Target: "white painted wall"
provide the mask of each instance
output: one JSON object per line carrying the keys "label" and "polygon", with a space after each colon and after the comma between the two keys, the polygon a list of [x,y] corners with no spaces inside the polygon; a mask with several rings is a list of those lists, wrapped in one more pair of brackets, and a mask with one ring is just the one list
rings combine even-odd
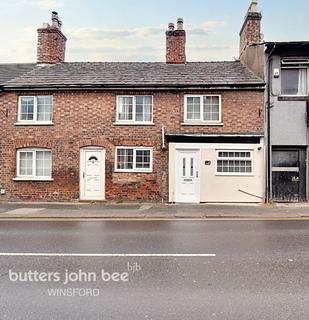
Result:
{"label": "white painted wall", "polygon": [[[260,144],[214,144],[182,143],[169,143],[169,202],[175,202],[176,149],[201,149],[200,174],[200,202],[239,202],[250,203],[263,202],[265,186],[265,148],[263,138]],[[253,173],[249,176],[226,176],[216,175],[216,170],[217,150],[253,150]],[[211,165],[205,165],[206,160],[211,161]],[[257,149],[261,146],[261,150]]]}

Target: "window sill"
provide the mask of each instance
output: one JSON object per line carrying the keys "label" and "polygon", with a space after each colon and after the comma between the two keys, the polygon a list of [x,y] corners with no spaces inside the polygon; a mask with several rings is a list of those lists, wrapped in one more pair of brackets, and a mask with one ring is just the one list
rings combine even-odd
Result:
{"label": "window sill", "polygon": [[278,101],[309,101],[309,96],[300,96],[294,95],[296,96],[283,95],[279,95],[278,97]]}
{"label": "window sill", "polygon": [[184,122],[180,124],[183,126],[222,126],[225,124],[221,122]]}
{"label": "window sill", "polygon": [[39,178],[23,177],[16,177],[12,179],[14,180],[12,181],[39,181],[37,182],[42,181],[54,181],[54,179],[52,178]]}
{"label": "window sill", "polygon": [[156,125],[152,122],[114,122],[113,125],[120,126],[153,126]]}
{"label": "window sill", "polygon": [[113,172],[118,173],[152,173],[152,171],[146,171],[130,170],[116,170]]}
{"label": "window sill", "polygon": [[244,174],[228,173],[216,173],[215,176],[222,176],[237,177],[254,177],[254,174],[250,173],[251,174]]}
{"label": "window sill", "polygon": [[42,122],[20,122],[22,121],[14,123],[15,126],[50,126],[54,125],[54,123],[50,121]]}

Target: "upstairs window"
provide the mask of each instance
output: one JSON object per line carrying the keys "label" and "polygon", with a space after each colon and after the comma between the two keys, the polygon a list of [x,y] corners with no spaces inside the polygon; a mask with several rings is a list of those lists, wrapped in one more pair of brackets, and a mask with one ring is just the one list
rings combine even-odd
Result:
{"label": "upstairs window", "polygon": [[52,96],[19,96],[18,118],[18,122],[25,123],[34,123],[32,124],[41,123],[52,123],[52,115],[53,105]]}
{"label": "upstairs window", "polygon": [[281,66],[281,94],[288,96],[306,96],[308,93],[308,71],[309,59],[294,59],[290,58],[288,59],[282,59]]}
{"label": "upstairs window", "polygon": [[201,95],[203,96],[195,95],[190,96],[185,96],[185,113],[184,118],[185,122],[207,122],[212,123],[221,122],[221,96],[217,95]]}
{"label": "upstairs window", "polygon": [[153,119],[153,101],[152,96],[117,96],[117,116],[116,118],[118,123],[126,123],[131,124],[138,123],[143,124],[152,123]]}
{"label": "upstairs window", "polygon": [[17,178],[21,179],[30,180],[46,180],[51,179],[52,163],[51,154],[51,150],[47,149],[19,149],[17,152]]}

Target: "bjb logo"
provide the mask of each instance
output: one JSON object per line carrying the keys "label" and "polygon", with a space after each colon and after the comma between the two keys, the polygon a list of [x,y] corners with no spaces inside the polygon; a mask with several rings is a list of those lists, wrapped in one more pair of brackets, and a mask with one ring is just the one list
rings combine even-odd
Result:
{"label": "bjb logo", "polygon": [[128,272],[130,272],[134,273],[140,271],[141,271],[141,266],[137,263],[136,262],[132,263],[128,262],[127,264],[127,268]]}

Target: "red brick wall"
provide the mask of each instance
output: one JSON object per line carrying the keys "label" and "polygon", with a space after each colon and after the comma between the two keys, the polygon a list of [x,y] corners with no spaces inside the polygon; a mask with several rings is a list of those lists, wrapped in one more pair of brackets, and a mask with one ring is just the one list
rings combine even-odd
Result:
{"label": "red brick wall", "polygon": [[166,31],[166,62],[172,64],[182,64],[186,63],[186,47],[185,49],[186,41],[186,34],[184,30],[174,30],[172,31]]}
{"label": "red brick wall", "polygon": [[255,12],[249,12],[246,18],[242,28],[240,32],[240,56],[241,56],[248,45],[257,44],[261,43],[261,20],[262,16],[261,13]]}
{"label": "red brick wall", "polygon": [[[161,151],[161,129],[163,124],[168,132],[208,133],[223,132],[263,132],[263,91],[239,91],[207,92],[222,94],[222,116],[223,126],[182,126],[184,109],[184,93],[174,92],[165,92],[153,93],[154,113],[155,126],[118,126],[114,125],[116,114],[116,94],[150,94],[138,91],[137,92],[58,92],[53,94],[54,108],[54,126],[13,126],[17,118],[18,95],[14,93],[7,93],[0,95],[0,122],[2,134],[0,158],[0,187],[6,189],[6,196],[0,196],[0,200],[21,200],[54,201],[79,200],[79,160],[81,147],[90,145],[101,146],[106,149],[106,199],[111,200],[121,199],[128,200],[139,200],[158,201],[162,198],[167,199],[168,183],[168,150]],[[53,164],[52,173],[54,182],[24,182],[11,180],[16,176],[16,149],[22,147],[46,147],[52,149]],[[153,146],[153,173],[114,173],[115,146]],[[9,109],[7,118],[4,110]],[[39,94],[50,94],[50,92],[44,92]]]}
{"label": "red brick wall", "polygon": [[55,28],[48,27],[46,28],[37,29],[38,33],[37,61],[39,63],[56,63],[65,61],[65,54],[66,38],[59,29]]}

